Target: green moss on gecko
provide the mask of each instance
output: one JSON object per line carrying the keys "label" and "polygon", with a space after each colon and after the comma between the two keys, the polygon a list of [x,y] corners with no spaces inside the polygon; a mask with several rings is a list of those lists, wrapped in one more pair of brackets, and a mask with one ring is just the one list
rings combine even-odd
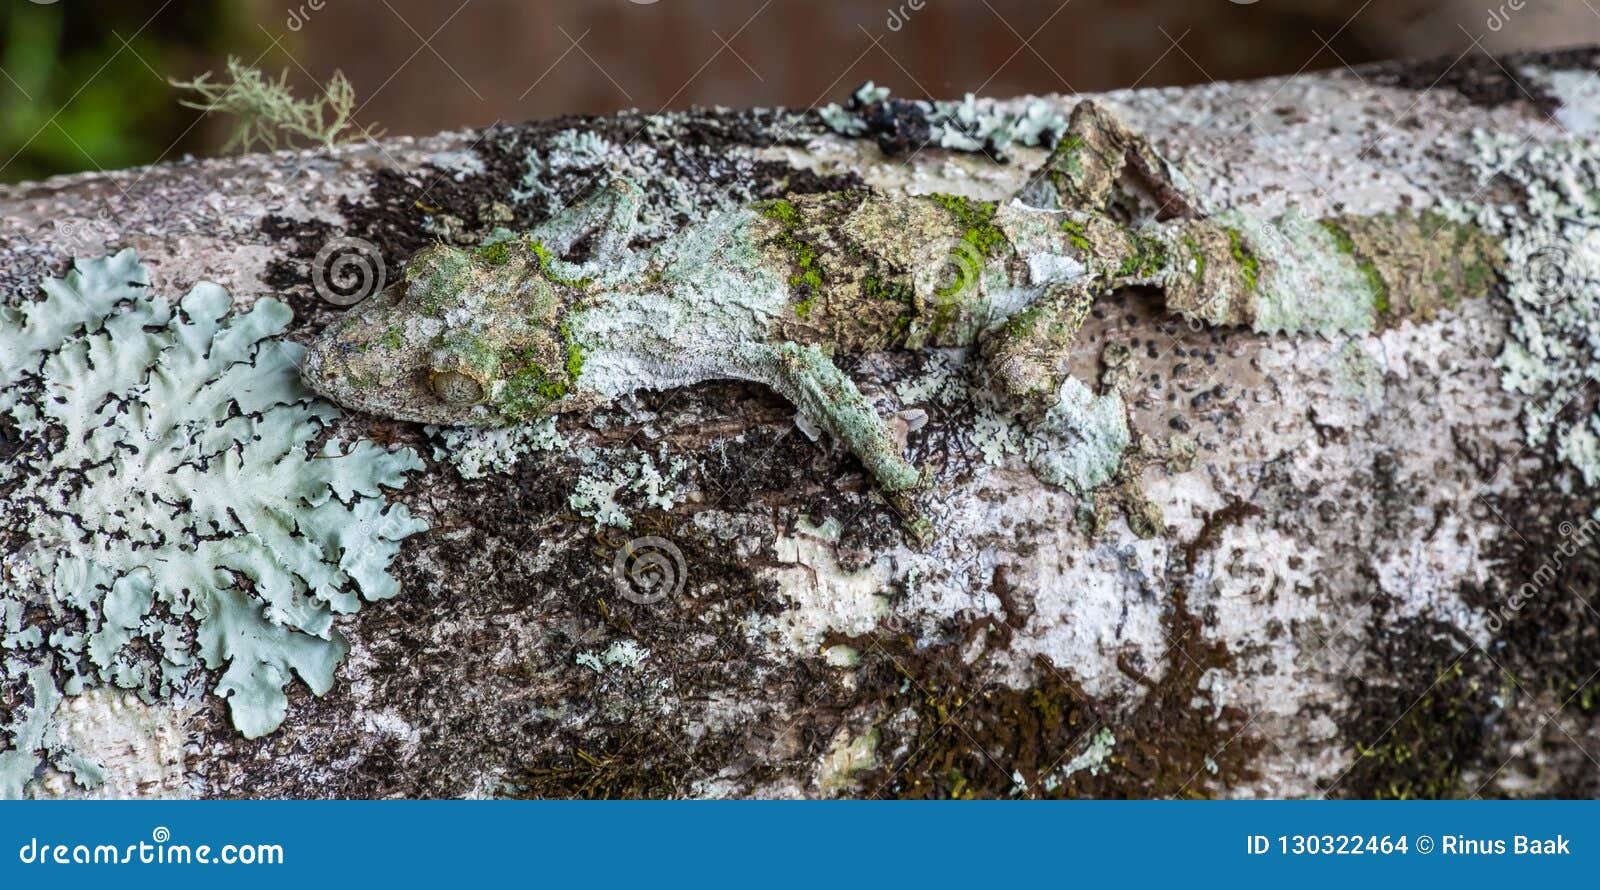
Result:
{"label": "green moss on gecko", "polygon": [[815,246],[796,235],[795,230],[800,225],[800,215],[793,203],[785,199],[777,199],[756,204],[755,209],[766,217],[781,222],[782,229],[772,242],[789,254],[797,270],[788,278],[791,287],[802,288],[805,296],[794,305],[796,315],[803,319],[808,316],[815,303],[815,295],[822,289],[823,275],[819,260],[819,253]]}
{"label": "green moss on gecko", "polygon": [[1059,227],[1067,236],[1069,242],[1078,249],[1087,252],[1091,250],[1091,244],[1086,235],[1085,227],[1079,222],[1069,218],[1062,220]]}
{"label": "green moss on gecko", "polygon": [[564,397],[570,390],[570,383],[557,374],[553,374],[538,363],[530,350],[519,356],[526,364],[506,379],[499,401],[500,411],[509,418],[520,420],[540,414],[547,405]]}
{"label": "green moss on gecko", "polygon": [[868,298],[873,299],[898,303],[909,306],[914,303],[914,291],[910,285],[901,281],[886,280],[877,276],[869,275],[863,281],[863,291]]}
{"label": "green moss on gecko", "polygon": [[526,246],[538,258],[541,270],[549,281],[556,284],[580,289],[587,288],[592,282],[592,278],[570,278],[559,273],[554,267],[555,257],[545,244],[535,239],[530,238],[525,241]]}
{"label": "green moss on gecko", "polygon": [[793,203],[786,199],[774,199],[753,204],[754,208],[764,216],[783,222],[787,228],[797,225],[799,221],[799,214]]}
{"label": "green moss on gecko", "polygon": [[1117,274],[1122,277],[1135,278],[1150,278],[1162,271],[1168,263],[1168,251],[1163,241],[1129,230],[1128,235],[1132,251],[1122,262]]}
{"label": "green moss on gecko", "polygon": [[1252,293],[1258,290],[1260,266],[1260,261],[1245,244],[1241,232],[1235,227],[1222,227],[1229,240],[1231,255],[1235,261],[1247,290]]}
{"label": "green moss on gecko", "polygon": [[[1321,225],[1331,236],[1339,252],[1350,257],[1355,263],[1373,296],[1373,304],[1376,311],[1380,313],[1388,312],[1391,307],[1389,288],[1382,275],[1373,261],[1361,254],[1351,234],[1340,224],[1332,220],[1322,220]],[[1451,293],[1446,300],[1453,300],[1455,294]]]}
{"label": "green moss on gecko", "polygon": [[585,359],[585,352],[581,344],[576,341],[567,325],[563,323],[559,328],[566,351],[565,367],[569,384],[576,384],[581,375]]}
{"label": "green moss on gecko", "polygon": [[1039,322],[1044,314],[1044,310],[1035,304],[1011,316],[1004,324],[1004,329],[1007,335],[1013,338],[1020,338],[1025,337],[1035,332]]}
{"label": "green moss on gecko", "polygon": [[497,241],[479,247],[476,251],[477,256],[493,266],[502,266],[510,259],[509,250],[506,241]]}
{"label": "green moss on gecko", "polygon": [[996,201],[979,201],[962,196],[934,192],[928,197],[948,212],[963,229],[962,239],[976,248],[985,257],[993,256],[1010,244],[1003,231],[993,223],[997,208]]}

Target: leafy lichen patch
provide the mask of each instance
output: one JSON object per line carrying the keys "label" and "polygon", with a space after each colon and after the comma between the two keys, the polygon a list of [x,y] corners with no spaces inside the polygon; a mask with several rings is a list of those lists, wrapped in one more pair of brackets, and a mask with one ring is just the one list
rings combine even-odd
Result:
{"label": "leafy lichen patch", "polygon": [[283,304],[262,299],[247,313],[229,314],[230,296],[216,285],[197,284],[176,306],[151,293],[139,257],[131,250],[101,260],[80,260],[65,278],[44,282],[44,298],[0,305],[0,408],[21,442],[0,468],[0,515],[22,541],[31,583],[0,592],[9,623],[49,619],[47,637],[11,626],[0,651],[10,670],[24,661],[43,664],[67,697],[102,682],[156,698],[196,695],[217,670],[215,692],[227,698],[235,725],[249,737],[271,732],[286,716],[285,687],[296,675],[318,694],[327,691],[348,644],[333,626],[335,617],[399,592],[387,569],[402,539],[427,527],[402,506],[386,504],[385,490],[400,488],[421,462],[410,450],[388,451],[369,442],[318,441],[338,413],[303,390],[296,370],[302,347],[279,338],[291,316]]}
{"label": "leafy lichen patch", "polygon": [[1588,141],[1545,145],[1524,144],[1508,134],[1474,133],[1473,171],[1482,189],[1504,188],[1516,196],[1513,202],[1444,207],[1451,218],[1471,220],[1500,241],[1505,257],[1506,294],[1512,316],[1509,337],[1498,359],[1504,388],[1527,397],[1523,420],[1526,443],[1534,449],[1555,443],[1563,457],[1589,485],[1600,479],[1600,453],[1585,445],[1598,415],[1592,399],[1585,396],[1600,368],[1600,349],[1593,336],[1600,305],[1600,198],[1591,185],[1600,174],[1600,152]]}
{"label": "leafy lichen patch", "polygon": [[1014,113],[999,107],[993,101],[968,94],[960,101],[919,101],[890,98],[889,90],[868,81],[855,91],[846,105],[829,104],[819,109],[820,119],[836,132],[850,137],[874,137],[886,153],[898,154],[932,145],[952,150],[982,152],[1004,158],[1012,145],[1051,146],[1067,129],[1067,119],[1047,101],[1033,100]]}
{"label": "leafy lichen patch", "polygon": [[578,478],[568,502],[572,509],[594,521],[597,527],[610,526],[626,529],[632,527],[628,504],[639,504],[641,509],[670,510],[682,492],[679,481],[688,466],[682,457],[667,458],[663,452],[657,459],[642,451],[633,452],[633,460],[625,459],[612,463],[589,451],[583,455],[584,464],[593,467]]}
{"label": "leafy lichen patch", "polygon": [[426,432],[434,440],[433,454],[434,460],[448,460],[464,479],[479,479],[491,474],[508,473],[523,456],[534,452],[559,450],[566,446],[567,441],[556,428],[556,417],[548,416],[527,423],[497,428],[429,427]]}

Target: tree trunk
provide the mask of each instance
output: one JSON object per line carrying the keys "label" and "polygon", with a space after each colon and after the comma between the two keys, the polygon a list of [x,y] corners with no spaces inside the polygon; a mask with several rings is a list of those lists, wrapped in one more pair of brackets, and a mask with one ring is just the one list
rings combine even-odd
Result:
{"label": "tree trunk", "polygon": [[[47,767],[27,787],[38,795],[318,797],[453,796],[1590,796],[1600,790],[1600,685],[1592,481],[1600,476],[1593,374],[1600,356],[1600,205],[1593,196],[1598,155],[1581,141],[1600,127],[1591,50],[1548,55],[1392,65],[1249,83],[1121,92],[1102,97],[1185,171],[1213,209],[1315,218],[1429,209],[1475,220],[1499,240],[1508,260],[1493,296],[1365,334],[1285,335],[1190,325],[1140,290],[1101,301],[1079,337],[1074,376],[1097,383],[1105,344],[1129,346],[1137,367],[1124,389],[1133,430],[1148,443],[1193,440],[1194,460],[1126,464],[1162,517],[1153,537],[1137,537],[1121,512],[1040,482],[995,419],[970,398],[964,356],[954,351],[860,356],[852,374],[940,479],[934,543],[918,548],[852,456],[795,428],[791,407],[762,388],[729,382],[641,395],[526,436],[472,437],[346,413],[339,437],[414,448],[427,462],[391,500],[427,522],[390,566],[401,592],[336,621],[351,648],[323,696],[289,682],[287,716],[273,733],[247,740],[210,683],[167,697],[97,687],[66,698],[51,718],[59,735],[106,774],[88,791]],[[555,121],[312,152],[184,162],[0,188],[0,281],[21,299],[77,257],[137,248],[158,291],[174,297],[204,279],[226,287],[238,311],[271,296],[295,309],[287,337],[305,343],[343,308],[317,296],[310,269],[324,245],[341,236],[370,241],[393,282],[410,253],[437,238],[470,243],[496,225],[529,226],[617,170],[650,185],[645,240],[663,240],[709,212],[759,198],[857,186],[1004,199],[1045,156],[1041,147],[1012,146],[1008,162],[936,146],[890,156],[896,134],[843,136],[810,112],[719,110]],[[0,717],[33,701],[17,676]],[[1049,96],[1046,107],[1063,115],[1079,97]],[[26,527],[1,540],[15,552],[29,545]]]}

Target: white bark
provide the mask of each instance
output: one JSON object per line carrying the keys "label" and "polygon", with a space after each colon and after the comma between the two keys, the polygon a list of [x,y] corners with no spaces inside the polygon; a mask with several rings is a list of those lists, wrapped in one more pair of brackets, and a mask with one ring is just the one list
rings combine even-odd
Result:
{"label": "white bark", "polygon": [[[1080,377],[1094,380],[1100,342],[1128,342],[1141,360],[1134,426],[1161,438],[1183,425],[1201,446],[1192,470],[1146,469],[1142,481],[1168,523],[1164,535],[1141,541],[1117,518],[1092,538],[1075,522],[1076,498],[1040,484],[1016,454],[989,460],[960,447],[981,414],[927,397],[941,367],[909,356],[870,358],[857,372],[886,410],[900,410],[927,452],[969,471],[943,504],[939,543],[922,554],[907,547],[853,462],[797,435],[781,399],[733,385],[636,401],[600,417],[562,422],[567,450],[524,455],[509,475],[468,482],[439,460],[401,498],[435,527],[409,543],[396,568],[406,590],[341,625],[353,647],[331,693],[318,701],[296,685],[284,727],[259,742],[241,740],[215,701],[168,706],[105,693],[79,699],[65,729],[108,767],[107,795],[491,795],[510,782],[536,791],[808,795],[888,792],[915,771],[916,706],[873,670],[942,691],[889,640],[908,634],[970,686],[947,731],[974,748],[1005,720],[979,691],[1036,686],[1047,672],[1081,688],[1087,721],[1058,748],[1030,754],[995,741],[996,774],[1105,776],[1100,792],[1293,796],[1382,792],[1385,781],[1436,793],[1593,793],[1596,780],[1581,751],[1600,730],[1528,657],[1513,667],[1487,605],[1462,592],[1494,579],[1510,590],[1527,581],[1503,554],[1523,530],[1501,500],[1571,469],[1547,449],[1528,448],[1520,422],[1524,399],[1504,390],[1498,365],[1511,313],[1500,297],[1371,335],[1330,339],[1191,330],[1142,295],[1124,294],[1084,328]],[[1507,60],[1507,69],[1565,103],[1553,121],[1522,100],[1485,108],[1450,90],[1379,86],[1346,71],[1259,82],[1111,94],[1106,97],[1189,173],[1212,206],[1273,216],[1291,209],[1313,216],[1518,200],[1481,189],[1475,129],[1555,146],[1595,128],[1593,78],[1550,74],[1572,58]],[[0,189],[0,282],[28,289],[69,255],[138,247],[168,294],[206,278],[227,287],[241,306],[275,292],[261,276],[288,248],[260,232],[264,213],[341,222],[338,198],[361,200],[378,165],[414,170],[472,147],[476,134],[457,133],[317,155],[283,153],[60,178]],[[875,187],[1005,197],[1043,154],[1021,149],[1011,164],[930,149],[904,160],[885,158],[872,143],[809,130],[804,145],[726,148],[728,155],[859,177]],[[687,465],[666,520],[624,497],[635,528],[596,540],[592,522],[567,506],[578,477],[636,479],[643,457],[666,474],[674,457]],[[677,542],[687,558],[683,593],[651,607],[626,603],[608,588],[616,543],[653,532]],[[1144,746],[1192,745],[1195,726],[1216,726],[1191,777],[1115,782]],[[615,753],[610,774],[653,770],[644,784],[540,785],[522,771],[574,769],[576,751]],[[1444,785],[1426,786],[1392,764],[1357,760],[1402,732],[1420,756],[1463,759]],[[1434,750],[1420,715],[1488,730],[1482,740]],[[1205,662],[1194,640],[1172,642],[1187,614],[1232,657]],[[1457,662],[1507,694],[1495,707],[1457,688]],[[419,428],[352,419],[352,427],[429,447]],[[1430,710],[1444,688],[1473,698],[1451,717]],[[1001,778],[966,776],[981,792],[1001,794]],[[886,767],[855,785],[848,773],[872,760]],[[302,336],[335,309],[301,312]]]}

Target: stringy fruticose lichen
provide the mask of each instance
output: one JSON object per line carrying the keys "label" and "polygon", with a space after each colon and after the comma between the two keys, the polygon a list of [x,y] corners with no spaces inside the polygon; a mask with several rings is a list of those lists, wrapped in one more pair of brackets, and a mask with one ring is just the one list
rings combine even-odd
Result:
{"label": "stringy fruticose lichen", "polygon": [[26,677],[30,688],[0,734],[0,795],[18,795],[46,761],[70,772],[84,785],[95,781],[93,766],[60,749],[49,723],[55,701],[102,682],[137,691],[148,699],[189,698],[203,691],[208,671],[219,672],[214,691],[227,698],[234,724],[249,738],[272,732],[286,715],[285,687],[296,674],[317,695],[327,691],[348,644],[333,627],[334,617],[399,592],[387,569],[402,539],[427,526],[384,497],[422,463],[410,449],[386,450],[370,442],[313,444],[339,412],[302,389],[296,368],[301,346],[279,339],[292,315],[282,303],[262,299],[248,312],[230,314],[230,296],[216,284],[197,284],[175,307],[150,291],[147,271],[133,250],[78,263],[64,278],[44,282],[42,299],[0,304],[0,410],[12,444],[0,456],[0,524],[11,533],[0,579],[0,662],[8,679]]}

